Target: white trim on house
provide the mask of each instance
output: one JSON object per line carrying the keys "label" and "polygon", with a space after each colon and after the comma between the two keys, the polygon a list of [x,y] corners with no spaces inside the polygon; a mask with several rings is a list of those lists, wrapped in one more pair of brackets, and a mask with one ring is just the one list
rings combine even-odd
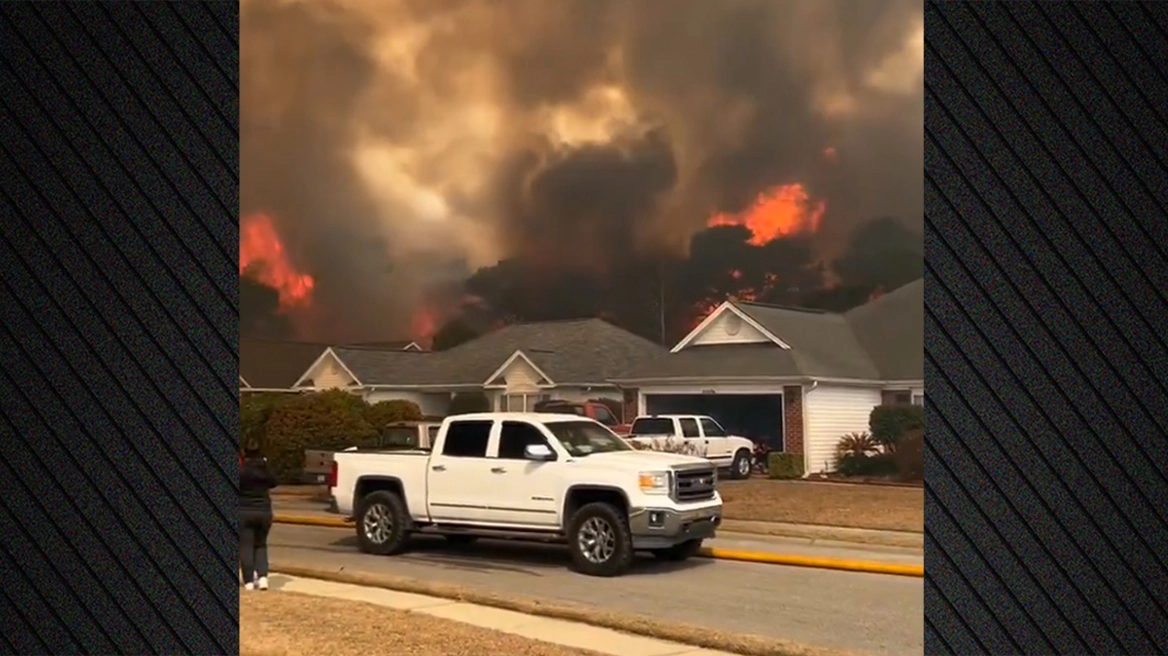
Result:
{"label": "white trim on house", "polygon": [[241,374],[239,377],[240,382],[241,382],[244,389],[250,389],[253,387],[243,378]]}
{"label": "white trim on house", "polygon": [[702,384],[715,385],[741,383],[810,383],[819,382],[831,384],[868,386],[907,391],[911,389],[916,393],[920,391],[924,381],[900,381],[830,378],[814,376],[757,376],[711,377],[688,376],[684,377],[667,377],[628,379],[612,379],[616,386],[624,388],[643,385]]}
{"label": "white trim on house", "polygon": [[362,383],[335,353],[332,347],[327,347],[323,353],[313,362],[297,380],[292,388],[300,388],[308,376],[323,362],[326,357],[331,355],[340,367],[354,382],[353,387],[365,387]]}
{"label": "white trim on house", "polygon": [[555,382],[520,350],[516,350],[507,360],[486,379],[482,385],[483,388],[506,388],[505,384],[500,385],[494,382],[498,378],[508,369],[517,358],[522,358],[536,373],[540,375],[546,384],[539,384],[538,387],[556,387]]}
{"label": "white trim on house", "polygon": [[242,389],[241,387],[240,392],[259,393],[284,393],[288,394],[301,393],[311,391],[310,389],[300,389],[268,388],[250,388]]}
{"label": "white trim on house", "polygon": [[728,310],[734,313],[750,326],[776,345],[785,350],[790,350],[791,347],[774,334],[737,307],[731,301],[726,301],[711,313],[695,328],[675,346],[671,349],[670,353],[677,353],[687,346],[702,332]]}
{"label": "white trim on house", "polygon": [[423,348],[415,342],[411,341],[400,350],[407,351],[411,351],[424,352]]}

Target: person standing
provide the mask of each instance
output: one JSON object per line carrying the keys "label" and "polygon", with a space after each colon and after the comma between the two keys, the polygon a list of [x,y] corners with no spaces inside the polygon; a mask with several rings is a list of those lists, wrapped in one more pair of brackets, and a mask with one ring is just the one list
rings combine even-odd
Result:
{"label": "person standing", "polygon": [[240,557],[245,590],[268,590],[268,566],[267,540],[273,520],[270,491],[276,484],[275,475],[256,446],[249,444],[241,458],[239,488],[240,492],[239,525]]}

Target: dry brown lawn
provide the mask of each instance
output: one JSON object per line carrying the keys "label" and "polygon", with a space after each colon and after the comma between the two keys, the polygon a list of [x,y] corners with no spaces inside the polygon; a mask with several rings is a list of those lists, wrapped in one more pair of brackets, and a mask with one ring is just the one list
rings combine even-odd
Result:
{"label": "dry brown lawn", "polygon": [[555,645],[431,616],[408,613],[368,603],[274,591],[266,592],[240,592],[240,656],[368,656],[372,654],[391,654],[395,656],[481,656],[489,654],[507,654],[515,656],[599,656],[594,652]]}
{"label": "dry brown lawn", "polygon": [[923,532],[923,488],[799,481],[784,481],[764,479],[752,479],[744,481],[719,481],[719,489],[724,500],[724,516],[729,519],[770,522],[781,522],[855,528]]}

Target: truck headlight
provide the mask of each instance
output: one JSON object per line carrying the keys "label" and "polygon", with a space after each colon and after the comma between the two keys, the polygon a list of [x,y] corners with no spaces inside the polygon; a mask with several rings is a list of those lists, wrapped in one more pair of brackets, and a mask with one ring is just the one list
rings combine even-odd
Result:
{"label": "truck headlight", "polygon": [[671,476],[670,472],[664,471],[659,472],[641,472],[639,475],[639,485],[642,492],[646,494],[668,494],[671,486]]}

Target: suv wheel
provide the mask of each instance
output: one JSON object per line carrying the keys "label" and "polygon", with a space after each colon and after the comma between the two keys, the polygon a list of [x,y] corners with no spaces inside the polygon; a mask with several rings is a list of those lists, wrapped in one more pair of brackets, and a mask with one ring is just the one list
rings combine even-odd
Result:
{"label": "suv wheel", "polygon": [[737,480],[741,480],[749,478],[753,467],[752,455],[747,449],[740,449],[736,453],[731,465],[730,478]]}
{"label": "suv wheel", "polygon": [[403,501],[399,495],[386,491],[376,491],[362,498],[356,514],[356,528],[359,547],[362,552],[377,555],[390,555],[401,552],[404,548],[409,535],[410,518]]}
{"label": "suv wheel", "polygon": [[634,558],[633,542],[626,515],[623,511],[608,503],[598,502],[585,505],[571,517],[567,532],[568,546],[574,571],[587,575],[602,577],[614,577],[625,573],[632,565]]}
{"label": "suv wheel", "polygon": [[698,539],[684,542],[665,549],[656,549],[651,552],[657,559],[669,562],[679,562],[684,561],[696,555],[701,548],[703,540]]}

